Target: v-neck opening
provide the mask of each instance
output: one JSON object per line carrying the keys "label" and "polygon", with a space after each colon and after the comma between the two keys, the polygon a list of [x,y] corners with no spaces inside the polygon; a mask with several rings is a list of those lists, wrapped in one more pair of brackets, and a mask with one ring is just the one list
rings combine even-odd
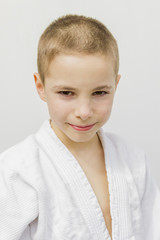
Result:
{"label": "v-neck opening", "polygon": [[[91,233],[100,239],[111,240],[111,237],[107,228],[103,214],[102,210],[99,203],[95,193],[84,171],[75,157],[56,135],[50,125],[50,123],[48,120],[48,129],[50,136],[54,138],[57,145],[60,151],[62,150],[64,157],[68,156],[69,164],[73,171],[73,178],[70,177],[66,171],[65,166],[64,167],[65,174],[67,177],[67,183],[69,183],[73,189],[73,190],[77,191],[77,186],[79,186],[79,198],[77,198],[82,213],[83,213]],[[112,188],[113,184],[112,185],[111,168],[109,156],[109,147],[106,152],[104,144],[105,144],[104,137],[104,133],[101,128],[97,133],[102,145],[104,154],[105,164],[105,168],[108,180],[108,189],[110,201],[110,212],[112,220],[112,240],[114,240],[114,230],[116,221],[115,220],[115,200],[113,204],[112,202],[115,199],[114,192]],[[87,217],[86,210],[88,208],[88,215]],[[87,207],[85,208],[84,202]],[[64,161],[65,163],[66,159]]]}

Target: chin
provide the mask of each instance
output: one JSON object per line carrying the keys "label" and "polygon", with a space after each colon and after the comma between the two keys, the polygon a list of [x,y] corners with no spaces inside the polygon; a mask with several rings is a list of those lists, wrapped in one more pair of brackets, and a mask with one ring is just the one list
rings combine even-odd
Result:
{"label": "chin", "polygon": [[96,132],[94,133],[90,133],[82,132],[84,133],[80,132],[82,133],[77,133],[73,135],[71,134],[66,136],[72,141],[75,142],[79,143],[77,142],[88,142],[89,141],[95,136]]}

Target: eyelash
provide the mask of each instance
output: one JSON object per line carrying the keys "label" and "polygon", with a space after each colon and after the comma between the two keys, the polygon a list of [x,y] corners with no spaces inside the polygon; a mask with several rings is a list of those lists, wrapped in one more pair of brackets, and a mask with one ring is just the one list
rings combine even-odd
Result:
{"label": "eyelash", "polygon": [[[58,93],[58,94],[68,97],[68,96],[72,96],[67,94],[68,93],[70,93],[75,94],[73,92],[69,91],[61,91],[59,92]],[[107,92],[105,91],[98,91],[94,93],[104,93],[102,94],[97,94],[99,95],[95,94],[98,96],[103,96],[110,93]]]}

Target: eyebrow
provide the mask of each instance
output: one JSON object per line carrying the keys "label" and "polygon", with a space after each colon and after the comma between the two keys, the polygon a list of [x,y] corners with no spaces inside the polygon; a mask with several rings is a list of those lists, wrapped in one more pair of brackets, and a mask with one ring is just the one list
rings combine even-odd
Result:
{"label": "eyebrow", "polygon": [[[56,85],[51,88],[55,89],[59,89],[58,88],[66,90],[71,90],[75,91],[78,89],[68,86],[60,85]],[[108,90],[112,89],[112,86],[104,85],[103,86],[99,86],[91,90],[94,90],[92,91],[104,89],[108,89]]]}

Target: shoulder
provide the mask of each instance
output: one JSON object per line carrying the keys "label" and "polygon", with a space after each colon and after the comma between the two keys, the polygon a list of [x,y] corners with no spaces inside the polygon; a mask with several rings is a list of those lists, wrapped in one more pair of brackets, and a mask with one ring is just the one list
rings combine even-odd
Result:
{"label": "shoulder", "polygon": [[143,149],[140,148],[136,146],[133,142],[129,141],[128,141],[118,134],[107,132],[104,133],[106,141],[110,141],[113,151],[115,151],[118,158],[118,159],[126,165],[132,170],[140,169],[140,167],[144,170],[143,168],[145,167],[146,155]]}
{"label": "shoulder", "polygon": [[37,151],[37,145],[35,140],[34,135],[27,136],[24,140],[9,148],[4,151],[5,152],[0,153],[0,165],[1,169],[3,167],[7,168],[11,170],[15,170],[19,171],[20,169],[25,167],[33,163],[34,159],[36,159]]}
{"label": "shoulder", "polygon": [[143,149],[142,149],[138,147],[133,143],[131,141],[129,142],[121,136],[117,135],[118,134],[108,132],[104,132],[104,136],[106,144],[106,150],[107,148],[107,144],[110,146],[111,150],[111,155],[114,155],[116,160],[114,164],[114,167],[118,167],[123,173],[127,180],[128,181],[133,183],[137,185],[136,186],[140,195],[141,195],[144,190],[145,184],[145,178],[147,169],[146,168],[146,155]]}
{"label": "shoulder", "polygon": [[[33,162],[35,151],[35,145],[33,141],[32,137],[27,137],[25,140],[11,147],[0,154],[0,212],[2,213],[0,217],[0,227],[1,231],[0,235],[4,232],[6,239],[10,239],[13,234],[17,240],[19,235],[20,236],[29,223],[36,219],[38,215],[38,198],[36,180],[37,175],[32,172],[36,173],[29,165],[31,166],[31,162]],[[11,224],[12,228],[7,227]]]}
{"label": "shoulder", "polygon": [[[12,194],[12,190],[14,192],[16,191],[17,196],[19,196],[19,194],[25,193],[29,194],[34,197],[34,201],[36,198],[35,193],[35,189],[33,192],[33,189],[38,188],[35,186],[41,186],[42,184],[41,177],[41,173],[39,161],[39,150],[37,146],[36,142],[34,138],[34,134],[27,137],[27,138],[13,146],[9,148],[0,154],[0,185],[3,189],[4,192],[10,192],[7,194]],[[38,181],[37,183],[37,179],[39,179]]]}
{"label": "shoulder", "polygon": [[[145,157],[145,153],[144,150],[136,146],[133,142],[129,141],[128,141],[123,137],[117,134],[109,132],[104,132],[105,141],[110,141],[110,144],[111,142],[113,148],[117,153],[118,154],[124,158],[124,159],[127,158],[128,163],[131,164],[138,164],[140,159],[143,163]],[[134,160],[134,161],[131,160],[135,159]]]}

